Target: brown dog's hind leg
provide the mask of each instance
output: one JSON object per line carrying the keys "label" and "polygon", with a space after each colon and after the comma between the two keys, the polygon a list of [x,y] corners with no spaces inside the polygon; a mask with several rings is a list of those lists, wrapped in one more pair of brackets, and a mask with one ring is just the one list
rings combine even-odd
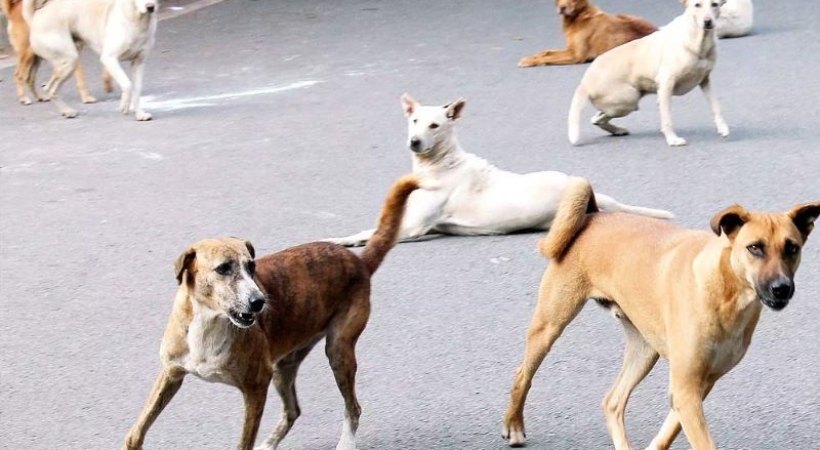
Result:
{"label": "brown dog's hind leg", "polygon": [[344,400],[345,410],[342,432],[335,450],[356,450],[355,435],[358,428],[361,408],[358,402],[355,390],[355,381],[357,369],[357,362],[355,352],[355,345],[368,320],[370,310],[369,297],[369,289],[364,289],[351,295],[351,300],[346,311],[340,313],[333,318],[328,328],[328,333],[326,337],[326,353],[339,390]]}
{"label": "brown dog's hind leg", "polygon": [[297,373],[301,363],[313,348],[315,343],[296,351],[279,361],[276,365],[273,375],[272,383],[280,396],[282,404],[282,415],[275,429],[261,446],[257,447],[258,450],[269,450],[276,449],[280,443],[285,437],[301,413],[296,392],[295,383]]}
{"label": "brown dog's hind leg", "polygon": [[91,95],[86,84],[84,71],[83,71],[81,62],[78,60],[74,73],[75,80],[79,93],[80,93],[82,102],[87,104],[91,103],[95,103],[97,99]]}
{"label": "brown dog's hind leg", "polygon": [[123,450],[141,450],[147,431],[174,396],[182,385],[184,374],[183,372],[174,372],[170,373],[163,369],[155,380],[150,396],[142,412],[137,421],[130,431],[126,438],[123,446]]}
{"label": "brown dog's hind leg", "polygon": [[[577,316],[587,299],[587,293],[579,288],[577,278],[569,274],[557,274],[556,263],[552,262],[545,273],[541,284],[538,303],[528,333],[523,363],[517,370],[510,394],[510,402],[504,420],[502,436],[509,441],[509,445],[513,447],[523,446],[525,442],[525,431],[523,413],[525,401],[534,375],[554,343],[569,323]],[[571,280],[566,284],[561,283],[562,279]]]}
{"label": "brown dog's hind leg", "polygon": [[602,406],[607,419],[607,425],[616,450],[632,450],[625,428],[624,415],[630,394],[652,369],[659,358],[659,354],[647,343],[640,333],[627,318],[621,318],[627,339],[623,365],[614,384],[603,400]]}

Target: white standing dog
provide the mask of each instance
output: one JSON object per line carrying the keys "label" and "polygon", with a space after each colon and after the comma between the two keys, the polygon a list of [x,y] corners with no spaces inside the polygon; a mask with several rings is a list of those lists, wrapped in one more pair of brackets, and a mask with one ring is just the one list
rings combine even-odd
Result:
{"label": "white standing dog", "polygon": [[592,119],[592,123],[615,136],[628,135],[628,130],[609,123],[611,119],[625,116],[637,110],[640,99],[647,94],[656,93],[660,110],[661,130],[670,146],[686,146],[686,141],[675,133],[672,123],[670,104],[672,95],[683,95],[700,86],[711,107],[718,134],[724,137],[729,135],[729,129],[721,114],[719,102],[712,92],[710,84],[710,74],[716,62],[715,27],[720,16],[720,7],[726,0],[687,0],[684,13],[658,31],[643,38],[629,42],[613,49],[596,58],[587,70],[574,95],[570,109],[568,133],[570,142],[577,145],[580,137],[580,116],[587,99],[600,111]]}
{"label": "white standing dog", "polygon": [[[136,119],[140,121],[151,120],[151,115],[140,108],[140,99],[145,61],[153,44],[157,23],[156,12],[158,8],[158,0],[50,0],[40,9],[36,10],[36,0],[23,0],[23,14],[30,27],[31,48],[53,66],[53,76],[46,88],[47,93],[63,116],[71,119],[79,114],[58,97],[60,87],[76,68],[78,57],[78,45],[88,45],[98,54],[103,65],[121,88],[120,110],[124,115],[134,111]],[[131,61],[131,78],[124,72],[119,60]]]}
{"label": "white standing dog", "polygon": [[752,0],[726,0],[725,4],[721,8],[721,13],[718,19],[716,30],[718,38],[737,37],[748,35],[752,28],[754,11]]}
{"label": "white standing dog", "polygon": [[[422,106],[405,93],[401,101],[408,123],[408,145],[413,154],[413,172],[428,189],[414,191],[409,198],[399,234],[399,241],[411,241],[425,236],[438,234],[461,235],[497,235],[526,230],[545,230],[550,227],[569,177],[562,172],[548,171],[519,174],[499,169],[480,157],[463,151],[456,137],[455,126],[466,102],[461,99],[444,106]],[[598,204],[605,210],[630,212],[658,218],[672,218],[672,214],[666,211],[625,205],[608,196],[596,193]],[[373,236],[374,230],[365,230],[355,235],[327,240],[346,246],[362,246]]]}

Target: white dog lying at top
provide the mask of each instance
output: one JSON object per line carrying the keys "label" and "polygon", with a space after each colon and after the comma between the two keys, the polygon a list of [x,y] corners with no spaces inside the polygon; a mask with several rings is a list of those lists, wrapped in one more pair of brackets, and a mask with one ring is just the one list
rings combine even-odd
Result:
{"label": "white dog lying at top", "polygon": [[628,130],[609,123],[611,119],[623,117],[637,110],[640,99],[647,94],[657,93],[662,132],[669,146],[686,146],[686,141],[675,133],[672,124],[670,102],[673,95],[683,95],[700,86],[711,108],[718,134],[724,137],[729,135],[729,129],[721,114],[719,102],[711,91],[710,74],[717,60],[715,27],[720,16],[720,7],[726,0],[687,0],[684,12],[657,32],[614,48],[595,59],[587,70],[573,96],[568,119],[568,136],[571,143],[576,144],[580,137],[580,116],[587,99],[600,111],[591,119],[593,124],[615,136],[629,135]]}
{"label": "white dog lying at top", "polygon": [[[408,121],[408,145],[413,154],[413,173],[417,175],[425,189],[414,191],[409,198],[399,234],[399,241],[411,241],[431,234],[468,235],[497,235],[526,230],[546,230],[551,225],[569,177],[562,172],[548,171],[520,174],[501,170],[475,155],[465,152],[456,138],[455,125],[466,102],[461,99],[444,106],[422,106],[405,93],[400,99]],[[659,218],[672,218],[672,214],[667,211],[624,205],[605,195],[596,192],[596,199],[600,208],[610,211],[624,211]],[[351,236],[326,240],[346,246],[364,245],[373,234],[374,230],[366,230]]]}
{"label": "white dog lying at top", "polygon": [[753,25],[753,17],[754,13],[752,0],[726,0],[726,3],[722,6],[716,29],[718,38],[731,37],[739,37],[747,35],[750,32]]}

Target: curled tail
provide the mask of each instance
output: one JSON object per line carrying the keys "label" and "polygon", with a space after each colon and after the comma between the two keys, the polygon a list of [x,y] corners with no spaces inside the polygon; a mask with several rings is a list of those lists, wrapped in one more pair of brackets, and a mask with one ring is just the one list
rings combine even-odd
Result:
{"label": "curled tail", "polygon": [[580,116],[588,96],[583,86],[583,81],[575,91],[570,107],[568,121],[568,136],[571,144],[576,145],[580,138]]}
{"label": "curled tail", "polygon": [[556,217],[553,222],[547,235],[539,241],[539,250],[546,257],[555,260],[560,260],[569,248],[576,235],[586,223],[587,214],[599,211],[591,185],[586,179],[578,177],[570,177],[557,211]]}
{"label": "curled tail", "polygon": [[22,12],[24,19],[26,23],[31,24],[36,8],[36,0],[22,0]]}
{"label": "curled tail", "polygon": [[411,193],[419,187],[418,179],[413,175],[404,175],[391,188],[386,198],[376,230],[366,245],[361,257],[365,265],[371,274],[375,272],[391,248],[395,245],[401,225],[407,200]]}

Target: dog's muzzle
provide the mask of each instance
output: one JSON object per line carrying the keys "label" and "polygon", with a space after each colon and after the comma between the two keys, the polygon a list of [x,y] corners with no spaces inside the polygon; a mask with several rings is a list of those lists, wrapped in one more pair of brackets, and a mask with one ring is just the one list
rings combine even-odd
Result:
{"label": "dog's muzzle", "polygon": [[257,297],[250,301],[250,312],[241,312],[234,309],[230,309],[228,314],[231,321],[237,326],[241,328],[247,328],[253,325],[255,322],[257,314],[262,311],[266,303],[266,299],[263,297]]}
{"label": "dog's muzzle", "polygon": [[795,288],[794,283],[789,279],[785,277],[772,282],[760,297],[762,303],[773,310],[778,311],[785,308],[794,294]]}
{"label": "dog's muzzle", "polygon": [[714,27],[714,21],[710,19],[708,19],[704,21],[704,29],[709,30],[713,29]]}
{"label": "dog's muzzle", "polygon": [[409,141],[409,148],[413,151],[418,153],[421,149],[421,144],[422,144],[421,140],[417,137],[412,137]]}
{"label": "dog's muzzle", "polygon": [[156,5],[154,4],[148,4],[147,3],[146,8],[147,13],[154,13],[156,9]]}

